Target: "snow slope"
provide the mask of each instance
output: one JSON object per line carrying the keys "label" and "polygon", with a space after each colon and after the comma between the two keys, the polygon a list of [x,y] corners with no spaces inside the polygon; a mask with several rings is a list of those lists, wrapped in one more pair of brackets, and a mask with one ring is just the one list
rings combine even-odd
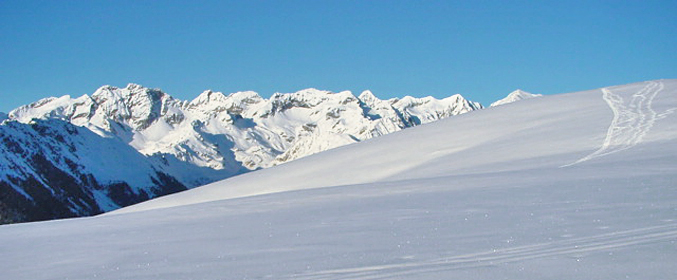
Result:
{"label": "snow slope", "polygon": [[517,89],[509,94],[509,95],[502,99],[492,103],[490,106],[491,107],[507,104],[526,99],[543,96],[540,94],[534,94]]}
{"label": "snow slope", "polygon": [[7,279],[476,279],[672,279],[677,273],[677,191],[677,80],[661,80],[533,99],[451,118],[310,156],[279,166],[247,174],[96,217],[38,223],[0,226],[0,270]]}

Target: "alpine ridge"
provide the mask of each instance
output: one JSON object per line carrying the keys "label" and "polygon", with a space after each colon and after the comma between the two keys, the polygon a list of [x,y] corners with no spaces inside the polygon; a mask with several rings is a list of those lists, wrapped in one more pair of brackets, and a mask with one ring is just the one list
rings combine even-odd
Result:
{"label": "alpine ridge", "polygon": [[[179,100],[158,89],[147,88],[137,84],[129,84],[123,88],[108,85],[100,87],[92,94],[74,98],[67,96],[46,98],[18,108],[1,117],[4,138],[0,152],[0,164],[7,166],[0,172],[0,181],[7,194],[0,199],[0,214],[4,223],[90,215],[112,210],[161,195],[199,186],[253,170],[270,167],[326,150],[372,138],[482,108],[479,103],[468,101],[458,94],[443,99],[407,97],[381,100],[368,90],[357,96],[348,91],[335,93],[311,88],[292,93],[275,93],[268,100],[251,91],[228,94],[207,90],[191,101]],[[29,214],[20,215],[21,209],[31,209]],[[20,152],[16,147],[32,147]],[[56,208],[60,209],[43,212],[39,210]]]}

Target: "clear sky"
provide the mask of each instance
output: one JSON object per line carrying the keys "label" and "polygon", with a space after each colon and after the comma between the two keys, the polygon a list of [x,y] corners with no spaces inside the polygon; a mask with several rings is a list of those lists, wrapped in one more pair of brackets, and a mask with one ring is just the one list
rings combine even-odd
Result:
{"label": "clear sky", "polygon": [[310,87],[334,91],[350,90],[357,94],[368,88],[382,99],[406,95],[443,97],[457,93],[486,105],[519,88],[533,93],[552,94],[661,78],[677,78],[677,1],[318,1],[57,1],[1,0],[0,8],[0,112],[50,96],[91,94],[102,85],[126,86],[130,82],[161,89],[179,99],[192,99],[207,88],[227,93],[252,89],[267,98],[274,92],[291,92]]}

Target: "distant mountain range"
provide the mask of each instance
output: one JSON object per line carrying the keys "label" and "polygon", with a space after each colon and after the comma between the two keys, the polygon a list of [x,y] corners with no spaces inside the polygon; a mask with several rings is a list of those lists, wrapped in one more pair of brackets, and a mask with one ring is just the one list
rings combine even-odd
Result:
{"label": "distant mountain range", "polygon": [[[43,99],[0,116],[0,223],[9,223],[91,215],[112,210],[159,196],[199,186],[249,171],[273,166],[329,149],[365,140],[448,117],[483,108],[479,103],[468,101],[458,94],[439,100],[432,97],[419,98],[409,97],[380,100],[368,90],[357,96],[347,91],[336,93],[314,89],[308,89],[286,94],[277,93],[267,100],[254,92],[238,92],[227,95],[209,90],[190,101],[178,100],[158,89],[152,89],[130,83],[126,88],[103,86],[92,94],[74,98],[67,96]],[[503,103],[512,102],[532,95],[512,94]]]}

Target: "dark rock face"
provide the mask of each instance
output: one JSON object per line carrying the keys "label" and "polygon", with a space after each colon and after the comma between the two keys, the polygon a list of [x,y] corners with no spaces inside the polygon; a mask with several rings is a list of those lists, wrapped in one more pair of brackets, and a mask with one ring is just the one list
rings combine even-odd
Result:
{"label": "dark rock face", "polygon": [[[127,145],[115,139],[105,139],[84,128],[77,127],[67,122],[52,119],[50,120],[36,120],[29,125],[11,121],[0,126],[0,224],[35,221],[95,215],[110,210],[141,202],[151,198],[188,189],[173,177],[152,166],[150,160]],[[93,166],[105,166],[105,162],[111,160],[110,151],[123,154],[132,158],[124,159],[139,168],[139,172],[132,174],[122,173],[116,181],[102,180],[87,167],[77,163],[84,159]],[[147,176],[146,183],[139,183],[139,174]]]}

